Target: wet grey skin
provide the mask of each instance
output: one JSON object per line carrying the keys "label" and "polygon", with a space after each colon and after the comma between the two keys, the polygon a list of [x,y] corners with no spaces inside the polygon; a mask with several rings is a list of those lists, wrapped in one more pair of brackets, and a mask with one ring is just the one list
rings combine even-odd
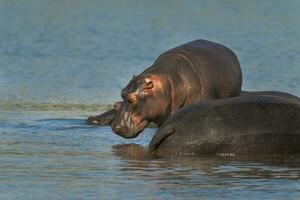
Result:
{"label": "wet grey skin", "polygon": [[[123,101],[117,112],[110,112],[115,115],[113,120],[104,120],[103,122],[111,125],[113,131],[117,134],[125,138],[132,138],[137,137],[151,122],[159,126],[173,113],[181,108],[196,102],[203,102],[209,100],[237,96],[241,93],[242,73],[238,59],[234,52],[229,48],[217,43],[205,40],[196,40],[166,51],[157,58],[152,65],[140,74],[136,76],[122,89],[121,94]],[[92,117],[87,122],[93,124],[102,123],[100,118],[96,119]],[[104,118],[111,118],[112,115],[105,115]]]}
{"label": "wet grey skin", "polygon": [[300,99],[292,95],[280,92],[259,92],[235,97],[216,100],[195,104],[180,110],[168,118],[168,119],[159,129],[151,141],[149,146],[150,152],[154,153],[161,156],[172,155],[219,155],[223,156],[242,155],[256,155],[285,154],[300,153]]}

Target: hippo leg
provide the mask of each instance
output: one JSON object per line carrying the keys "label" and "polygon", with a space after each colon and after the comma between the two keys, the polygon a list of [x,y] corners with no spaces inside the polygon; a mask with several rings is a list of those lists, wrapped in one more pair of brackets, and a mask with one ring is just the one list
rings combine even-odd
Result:
{"label": "hippo leg", "polygon": [[92,116],[88,117],[87,122],[88,125],[93,125],[106,126],[110,126],[115,117],[115,116],[117,112],[115,109],[112,109],[108,111],[101,114],[97,116]]}
{"label": "hippo leg", "polygon": [[152,151],[156,149],[160,144],[161,143],[168,137],[174,133],[175,131],[174,127],[172,125],[169,125],[165,126],[158,131],[154,136],[151,141],[149,145],[149,150]]}

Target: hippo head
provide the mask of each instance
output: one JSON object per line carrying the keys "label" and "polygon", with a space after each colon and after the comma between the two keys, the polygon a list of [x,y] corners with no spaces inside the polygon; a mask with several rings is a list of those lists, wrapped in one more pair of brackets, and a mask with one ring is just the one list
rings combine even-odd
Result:
{"label": "hippo head", "polygon": [[170,95],[170,91],[166,90],[164,82],[162,78],[157,76],[152,76],[141,75],[137,76],[134,76],[127,86],[121,91],[121,95],[124,101],[120,104],[115,105],[115,109],[118,111],[113,122],[111,126],[113,131],[117,134],[125,138],[134,138],[138,136],[151,121],[159,125],[160,125],[160,122],[165,120],[169,114],[171,101]]}

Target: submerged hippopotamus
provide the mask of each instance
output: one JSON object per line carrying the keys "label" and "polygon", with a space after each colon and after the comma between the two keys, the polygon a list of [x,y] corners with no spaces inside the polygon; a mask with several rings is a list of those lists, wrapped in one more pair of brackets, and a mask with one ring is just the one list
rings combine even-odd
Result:
{"label": "submerged hippopotamus", "polygon": [[164,53],[157,58],[153,65],[137,76],[132,79],[126,87],[122,90],[121,95],[123,99],[122,103],[117,105],[114,119],[111,123],[112,130],[119,135],[126,138],[133,138],[138,136],[151,121],[159,126],[174,112],[180,108],[184,107],[196,102],[202,102],[213,99],[238,96],[240,94],[242,81],[242,74],[239,62],[237,56],[228,48],[220,44],[204,40],[197,40],[182,45],[172,49]]}
{"label": "submerged hippopotamus", "polygon": [[207,154],[228,155],[251,154],[273,154],[296,153],[300,153],[300,99],[295,96],[279,92],[261,92],[255,93],[246,93],[238,97],[229,98],[209,101],[202,103],[195,104],[180,110],[168,118],[168,119],[159,129],[150,143],[149,149],[159,155],[196,155]]}

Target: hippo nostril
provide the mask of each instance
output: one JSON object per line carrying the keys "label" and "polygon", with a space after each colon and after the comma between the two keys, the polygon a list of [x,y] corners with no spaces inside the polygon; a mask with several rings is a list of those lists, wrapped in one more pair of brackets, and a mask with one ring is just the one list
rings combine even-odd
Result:
{"label": "hippo nostril", "polygon": [[121,128],[121,126],[119,125],[115,125],[114,128],[115,131],[119,131]]}

